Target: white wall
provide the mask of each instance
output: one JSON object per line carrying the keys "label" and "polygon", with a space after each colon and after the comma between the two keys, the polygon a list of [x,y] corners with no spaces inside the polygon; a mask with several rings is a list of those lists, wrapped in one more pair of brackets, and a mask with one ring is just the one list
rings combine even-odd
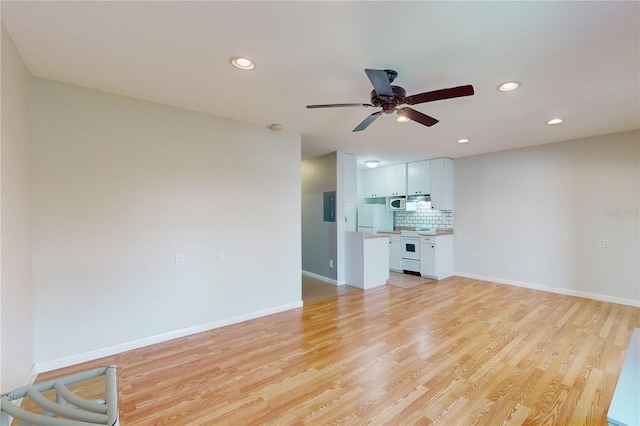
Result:
{"label": "white wall", "polygon": [[[455,269],[457,274],[634,305],[640,305],[638,229],[638,185],[640,133],[633,131],[457,159],[455,169]],[[603,248],[603,239],[610,239],[610,248]]]}
{"label": "white wall", "polygon": [[33,365],[33,320],[31,254],[31,197],[29,123],[29,104],[30,76],[3,24],[1,24],[1,100],[0,189],[0,227],[1,231],[0,246],[0,331],[0,393],[4,393],[23,385],[33,379],[30,375]]}
{"label": "white wall", "polygon": [[337,232],[336,245],[336,260],[335,264],[336,274],[336,279],[339,286],[347,283],[346,276],[346,231],[355,227],[356,217],[356,206],[355,201],[357,197],[357,167],[356,163],[357,159],[354,155],[345,153],[338,151],[336,154],[336,176],[337,184],[336,207],[336,228]]}
{"label": "white wall", "polygon": [[[34,78],[32,89],[32,131],[34,166],[34,219],[33,233],[35,328],[35,359],[44,370],[184,334],[301,305],[300,192],[300,136],[263,127]],[[175,254],[185,254],[186,265],[174,266]]]}

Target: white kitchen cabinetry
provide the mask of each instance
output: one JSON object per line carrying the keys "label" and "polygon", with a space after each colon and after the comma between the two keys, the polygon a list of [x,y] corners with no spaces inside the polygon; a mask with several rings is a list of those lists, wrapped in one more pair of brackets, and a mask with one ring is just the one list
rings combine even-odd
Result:
{"label": "white kitchen cabinetry", "polygon": [[402,247],[400,239],[400,234],[389,234],[390,239],[389,254],[389,269],[394,272],[403,272],[401,259],[402,255]]}
{"label": "white kitchen cabinetry", "polygon": [[363,173],[365,198],[369,198],[384,197],[386,190],[386,173],[385,168],[376,169],[366,170]]}
{"label": "white kitchen cabinetry", "polygon": [[438,236],[420,236],[421,243],[420,252],[420,272],[423,277],[438,280],[452,276],[453,272],[453,235],[442,235]]}
{"label": "white kitchen cabinetry", "polygon": [[453,210],[453,160],[448,158],[439,158],[430,160],[431,174],[431,208],[437,210]]}
{"label": "white kitchen cabinetry", "polygon": [[387,167],[384,167],[386,180],[386,196],[403,196],[407,195],[407,166],[405,163]]}
{"label": "white kitchen cabinetry", "polygon": [[388,236],[379,235],[375,236],[368,236],[361,232],[347,232],[345,241],[346,259],[346,284],[363,289],[367,289],[386,284],[389,278],[389,256],[388,252],[389,248]]}
{"label": "white kitchen cabinetry", "polygon": [[431,193],[431,163],[430,159],[425,161],[415,162],[407,164],[407,195],[411,196],[414,195],[426,195]]}

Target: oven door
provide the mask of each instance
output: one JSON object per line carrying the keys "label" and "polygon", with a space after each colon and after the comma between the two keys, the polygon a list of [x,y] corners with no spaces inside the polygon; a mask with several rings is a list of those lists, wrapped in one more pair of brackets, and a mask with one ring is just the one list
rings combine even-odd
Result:
{"label": "oven door", "polygon": [[413,237],[401,237],[402,251],[402,259],[416,260],[419,261],[420,259],[420,239]]}

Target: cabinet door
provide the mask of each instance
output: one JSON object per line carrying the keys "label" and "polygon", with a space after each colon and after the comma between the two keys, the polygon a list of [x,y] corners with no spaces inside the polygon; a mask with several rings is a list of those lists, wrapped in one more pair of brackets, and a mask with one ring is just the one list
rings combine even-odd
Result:
{"label": "cabinet door", "polygon": [[385,168],[386,172],[386,196],[406,196],[406,178],[407,180],[406,164],[398,164],[400,165],[390,166]]}
{"label": "cabinet door", "polygon": [[407,164],[407,195],[425,195],[431,193],[431,162],[427,160]]}
{"label": "cabinet door", "polygon": [[452,276],[453,272],[453,235],[436,236],[435,255],[434,277],[440,280]]}
{"label": "cabinet door", "polygon": [[432,209],[441,210],[453,210],[453,160],[448,158],[439,158],[431,160],[431,205]]}
{"label": "cabinet door", "polygon": [[402,255],[401,248],[402,250],[401,243],[398,236],[395,240],[392,235],[390,239],[389,262],[389,269],[393,271],[398,272],[402,271],[401,257]]}
{"label": "cabinet door", "polygon": [[366,170],[363,173],[365,198],[369,198],[384,197],[386,188],[386,173],[385,168],[376,169]]}
{"label": "cabinet door", "polygon": [[421,259],[420,266],[421,272],[420,270],[421,275],[431,278],[437,278],[436,273],[436,252],[435,254],[436,247],[434,243],[429,243],[425,244],[421,244],[421,251],[420,255]]}

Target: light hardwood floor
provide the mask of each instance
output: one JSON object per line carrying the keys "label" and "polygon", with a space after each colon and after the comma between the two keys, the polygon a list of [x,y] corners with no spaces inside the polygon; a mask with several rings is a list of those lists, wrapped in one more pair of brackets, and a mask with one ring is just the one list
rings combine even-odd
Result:
{"label": "light hardwood floor", "polygon": [[[340,424],[543,425],[606,425],[606,414],[633,329],[640,326],[640,309],[615,304],[455,277],[406,289],[388,285],[334,297],[289,311],[218,329],[41,375],[38,381],[99,365],[114,364],[118,365],[121,425],[241,425]],[[79,390],[92,397],[90,388]]]}
{"label": "light hardwood floor", "polygon": [[329,298],[339,296],[354,291],[363,291],[360,289],[346,285],[338,286],[331,284],[303,275],[302,278],[302,298],[304,304],[312,303]]}

